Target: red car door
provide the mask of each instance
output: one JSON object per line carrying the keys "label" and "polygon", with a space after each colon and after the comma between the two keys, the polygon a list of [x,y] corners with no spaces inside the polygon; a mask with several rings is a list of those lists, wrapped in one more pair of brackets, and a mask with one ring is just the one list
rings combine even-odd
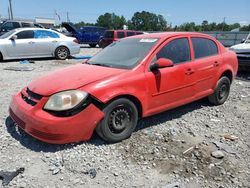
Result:
{"label": "red car door", "polygon": [[160,58],[165,58],[169,59],[173,61],[174,65],[173,67],[169,67],[163,68],[153,71],[147,69],[145,74],[147,82],[148,92],[148,106],[146,110],[148,115],[160,112],[186,103],[192,101],[195,94],[195,81],[196,83],[195,75],[195,71],[193,68],[194,61],[193,63],[191,59],[190,46],[190,41],[187,36],[186,38],[174,38],[166,42],[151,56],[151,60],[149,60],[148,67],[155,62]]}
{"label": "red car door", "polygon": [[196,91],[196,97],[199,98],[204,97],[202,96],[207,96],[208,94],[213,92],[213,87],[217,81],[216,75],[219,68],[223,60],[222,56],[219,53],[218,47],[216,43],[212,40],[206,38],[198,37],[191,37],[192,45],[193,46],[194,58],[196,74],[197,81],[195,89]]}

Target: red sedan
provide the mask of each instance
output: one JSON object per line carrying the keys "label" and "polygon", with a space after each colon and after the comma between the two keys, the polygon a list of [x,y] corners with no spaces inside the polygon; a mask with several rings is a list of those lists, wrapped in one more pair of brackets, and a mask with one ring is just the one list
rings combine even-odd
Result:
{"label": "red sedan", "polygon": [[13,97],[9,110],[11,117],[21,129],[38,139],[50,143],[64,143],[84,141],[90,139],[95,130],[106,142],[117,142],[130,137],[136,126],[139,119],[183,105],[202,98],[207,97],[212,104],[217,105],[223,104],[227,100],[231,84],[237,73],[238,63],[235,53],[226,49],[216,40],[212,37],[204,34],[194,33],[162,33],[133,36],[113,43],[85,63],[76,65],[50,73],[34,81]]}

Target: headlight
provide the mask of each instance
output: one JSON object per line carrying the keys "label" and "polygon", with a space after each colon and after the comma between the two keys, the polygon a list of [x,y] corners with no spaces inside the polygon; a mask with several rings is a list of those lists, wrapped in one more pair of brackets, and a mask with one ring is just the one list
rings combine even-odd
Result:
{"label": "headlight", "polygon": [[87,98],[88,94],[86,92],[77,90],[68,90],[70,91],[65,91],[52,95],[47,102],[44,107],[44,109],[48,110],[57,111],[63,111],[71,109],[78,105],[80,103]]}

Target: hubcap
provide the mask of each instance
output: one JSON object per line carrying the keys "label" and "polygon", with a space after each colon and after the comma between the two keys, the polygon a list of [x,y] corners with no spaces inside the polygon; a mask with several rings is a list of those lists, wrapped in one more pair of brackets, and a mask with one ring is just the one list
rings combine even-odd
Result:
{"label": "hubcap", "polygon": [[219,99],[223,99],[227,94],[227,88],[226,84],[224,84],[220,87],[219,94]]}
{"label": "hubcap", "polygon": [[127,107],[123,106],[119,107],[117,107],[111,112],[109,120],[109,127],[111,131],[111,132],[116,133],[120,133],[125,130],[128,125],[130,124],[131,120],[131,112]]}
{"label": "hubcap", "polygon": [[58,51],[58,57],[64,59],[62,58],[66,58],[68,53],[67,54],[67,50],[64,48],[60,48]]}

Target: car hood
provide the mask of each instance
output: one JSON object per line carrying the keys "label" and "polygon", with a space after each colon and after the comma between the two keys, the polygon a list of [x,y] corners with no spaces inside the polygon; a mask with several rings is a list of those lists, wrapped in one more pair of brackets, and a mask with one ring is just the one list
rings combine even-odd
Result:
{"label": "car hood", "polygon": [[62,23],[62,27],[65,27],[68,32],[74,33],[78,33],[78,29],[76,27],[75,28],[73,24],[69,23]]}
{"label": "car hood", "polygon": [[238,44],[230,47],[230,49],[236,52],[237,53],[246,53],[246,52],[250,53],[250,43],[241,43],[243,44]]}
{"label": "car hood", "polygon": [[84,86],[103,79],[120,74],[129,70],[121,69],[117,69],[105,67],[91,65],[85,64],[79,64],[72,66],[56,71],[50,73],[37,79],[29,84],[28,87],[32,92],[45,96],[49,96],[53,94],[61,91],[77,89]]}

